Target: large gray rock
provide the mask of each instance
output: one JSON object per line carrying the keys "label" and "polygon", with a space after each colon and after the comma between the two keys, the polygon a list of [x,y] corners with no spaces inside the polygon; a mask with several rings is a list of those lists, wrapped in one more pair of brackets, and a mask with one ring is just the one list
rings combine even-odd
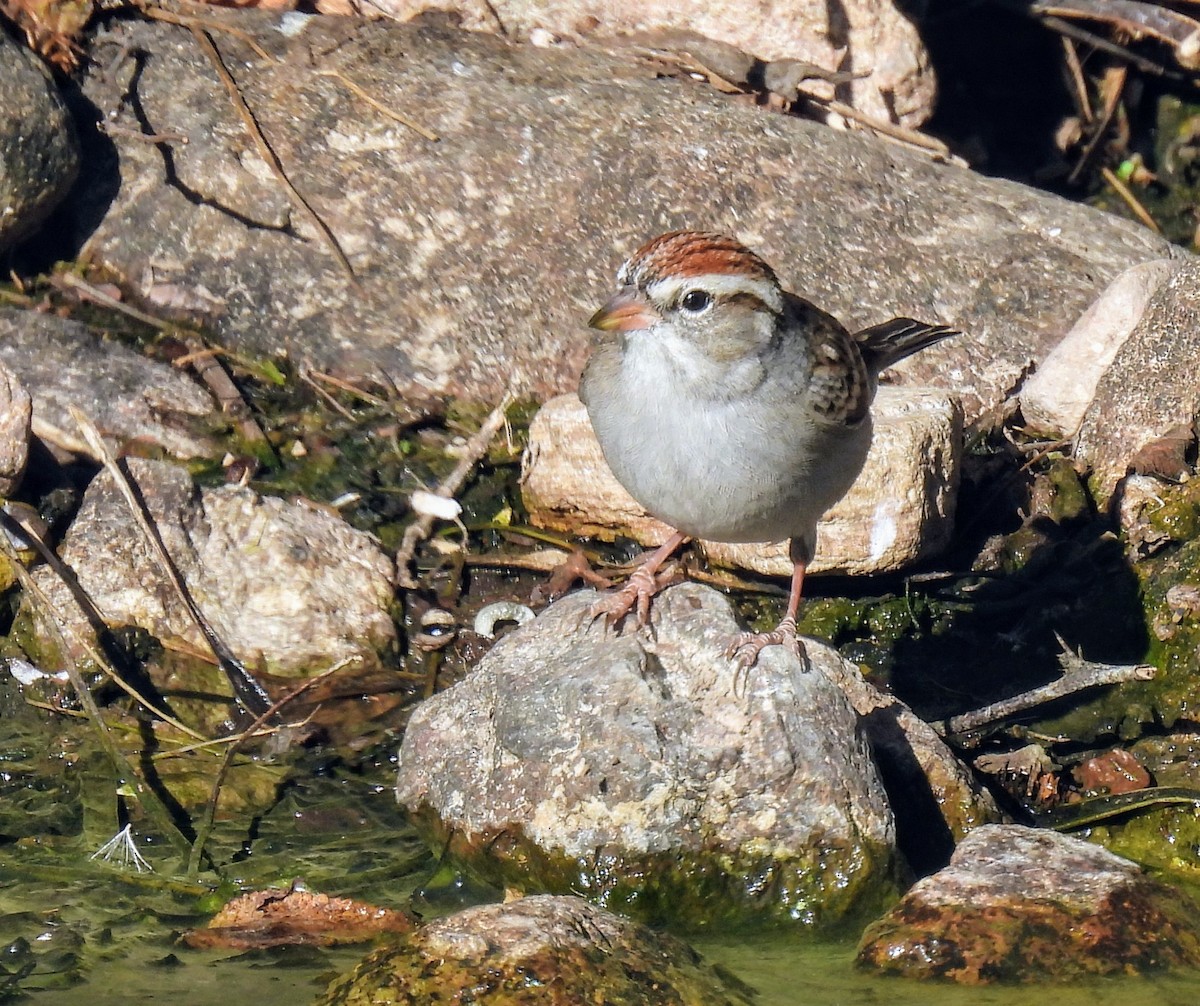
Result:
{"label": "large gray rock", "polygon": [[4,32],[0,31],[0,158],[0,253],[4,252],[30,233],[65,196],[78,172],[79,158],[72,122],[46,68],[31,51]]}
{"label": "large gray rock", "polygon": [[[968,332],[902,363],[903,377],[961,393],[968,418],[1001,399],[1119,271],[1142,260],[1186,254],[1131,223],[1004,181],[939,164],[883,141],[760,110],[690,80],[660,78],[642,59],[571,48],[543,49],[449,28],[212,10],[205,16],[247,30],[273,57],[268,61],[228,34],[214,34],[281,162],[336,235],[359,280],[354,286],[260,160],[199,48],[160,22],[112,21],[100,26],[95,44],[148,55],[84,77],[83,90],[101,112],[132,128],[130,87],[150,130],[189,138],[155,145],[115,135],[122,184],[85,250],[158,310],[191,306],[232,347],[259,353],[284,352],[354,374],[386,374],[408,397],[453,394],[495,398],[511,387],[543,397],[574,387],[587,347],[583,322],[608,295],[618,263],[653,232],[684,226],[728,229],[763,253],[789,285],[858,328],[900,314],[958,325]],[[339,72],[389,109],[410,116],[442,137],[434,143],[370,106],[328,72]],[[90,220],[98,207],[79,205],[80,220]]]}
{"label": "large gray rock", "polygon": [[853,709],[831,675],[841,670],[843,660],[830,648],[810,642],[811,672],[781,647],[766,648],[739,691],[736,669],[723,650],[737,628],[727,599],[710,588],[686,583],[655,599],[649,634],[608,630],[588,614],[596,593],[584,590],[568,596],[498,643],[467,679],[419,706],[408,725],[400,755],[397,796],[443,847],[485,875],[530,890],[574,891],[639,916],[697,927],[720,919],[810,925],[835,923],[887,897],[898,877],[893,817]]}
{"label": "large gray rock", "polygon": [[[322,671],[340,659],[357,657],[367,669],[379,666],[379,651],[395,643],[395,629],[388,610],[392,597],[392,564],[372,535],[354,529],[324,508],[265,496],[239,485],[197,490],[185,468],[131,457],[126,463],[163,542],[198,605],[223,640],[243,664],[279,676],[299,676]],[[147,630],[168,647],[185,652],[206,652],[205,640],[168,584],[111,476],[103,471],[89,486],[80,509],[60,549],[60,556],[108,626],[137,625]],[[87,627],[67,585],[44,565],[33,574],[57,616],[88,638]],[[78,636],[67,639],[76,660],[87,657],[72,645]]]}

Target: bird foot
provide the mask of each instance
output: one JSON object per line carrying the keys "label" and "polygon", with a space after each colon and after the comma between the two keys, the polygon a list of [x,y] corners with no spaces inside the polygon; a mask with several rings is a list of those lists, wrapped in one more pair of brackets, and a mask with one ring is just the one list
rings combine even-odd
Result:
{"label": "bird foot", "polygon": [[581,580],[588,585],[601,589],[613,587],[613,581],[593,569],[582,549],[576,547],[562,563],[553,570],[547,582],[534,588],[531,594],[531,602],[535,604],[551,601],[564,594],[577,581]]}
{"label": "bird foot", "polygon": [[799,660],[804,671],[808,672],[810,665],[803,640],[797,633],[796,619],[789,616],[784,618],[774,630],[767,632],[743,632],[736,636],[725,649],[725,656],[736,662],[740,673],[746,672],[755,665],[762,650],[770,645],[781,645],[790,650]]}
{"label": "bird foot", "polygon": [[648,623],[651,599],[672,583],[676,575],[676,567],[672,563],[659,570],[653,570],[644,565],[637,567],[630,575],[625,585],[618,589],[602,594],[591,607],[590,614],[593,620],[603,616],[608,625],[614,625],[632,610],[636,612],[637,626],[642,627]]}

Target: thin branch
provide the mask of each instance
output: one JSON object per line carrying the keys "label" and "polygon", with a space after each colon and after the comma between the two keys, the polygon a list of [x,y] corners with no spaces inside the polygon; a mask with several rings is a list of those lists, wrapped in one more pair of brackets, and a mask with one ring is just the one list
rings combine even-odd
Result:
{"label": "thin branch", "polygon": [[365,91],[362,87],[337,70],[333,69],[317,69],[314,74],[336,79],[361,99],[384,115],[414,131],[426,139],[435,142],[440,140],[439,136],[416,122],[382,104]]}
{"label": "thin branch", "polygon": [[342,659],[319,674],[303,682],[270,706],[236,738],[226,751],[216,777],[202,818],[196,830],[196,835],[188,862],[187,875],[190,879],[197,875],[205,844],[211,834],[222,787],[236,754],[246,742],[254,736],[268,720],[293,701],[312,688],[346,666],[359,660],[356,655]]}
{"label": "thin branch", "polygon": [[[506,421],[505,412],[515,399],[513,393],[508,393],[489,415],[479,430],[468,441],[456,466],[441,484],[433,491],[435,495],[451,498],[461,489],[471,471],[480,459],[484,457],[493,438],[504,426]],[[417,546],[428,537],[437,518],[428,513],[417,518],[406,530],[396,555],[397,579],[400,586],[409,589],[417,589],[418,583],[409,570]]]}
{"label": "thin branch", "polygon": [[235,109],[253,140],[261,157],[284,188],[292,202],[317,230],[354,287],[359,285],[349,261],[332,231],[288,178],[279,159],[265,137],[236,82],[224,64],[218,49],[207,31],[193,24],[189,28],[226,89]]}
{"label": "thin branch", "polygon": [[76,423],[94,457],[103,464],[128,504],[135,522],[169,582],[208,644],[230,682],[240,703],[250,712],[257,714],[270,706],[270,699],[264,689],[249,673],[215,631],[187,589],[180,574],[129,479],[105,444],[97,428],[77,407],[68,404],[68,412]]}
{"label": "thin branch", "polygon": [[[34,596],[41,595],[47,628],[56,639],[56,644],[63,655],[65,667],[70,682],[88,718],[96,732],[97,739],[109,760],[118,783],[130,786],[139,805],[156,830],[166,838],[185,858],[189,851],[189,844],[158,795],[134,770],[118,746],[93,697],[89,687],[70,656],[71,651],[66,642],[64,631],[75,634],[67,622],[60,628],[46,599],[21,562],[6,534],[0,532],[0,548],[5,554],[24,589]],[[118,677],[101,658],[98,663],[106,668],[115,681]],[[84,649],[94,657],[98,656],[89,644],[84,643]]]}
{"label": "thin branch", "polygon": [[1060,661],[1064,671],[1061,677],[1049,683],[978,709],[932,724],[939,734],[945,735],[966,733],[996,722],[1011,718],[1036,706],[1068,696],[1090,688],[1137,680],[1152,680],[1156,672],[1151,665],[1114,665],[1088,661],[1064,648]]}

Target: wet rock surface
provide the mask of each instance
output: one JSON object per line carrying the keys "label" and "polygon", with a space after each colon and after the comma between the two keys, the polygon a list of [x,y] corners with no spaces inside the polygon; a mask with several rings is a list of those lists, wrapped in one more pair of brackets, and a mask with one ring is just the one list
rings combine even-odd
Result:
{"label": "wet rock surface", "polygon": [[889,914],[868,928],[859,949],[859,964],[884,972],[919,978],[940,977],[968,985],[1004,981],[1067,981],[1088,975],[1140,972],[1200,962],[1200,938],[1195,927],[1197,906],[1147,877],[1138,866],[1095,845],[1061,834],[1009,825],[991,825],[972,832],[959,845],[947,869],[918,882]]}
{"label": "wet rock surface", "polygon": [[0,32],[0,94],[5,95],[0,107],[0,253],[7,251],[35,228],[67,193],[79,169],[79,155],[70,118],[48,71],[37,57],[6,32]]}
{"label": "wet rock surface", "polygon": [[634,1003],[656,1006],[745,1006],[754,1000],[749,991],[722,978],[683,943],[573,897],[533,896],[502,904],[473,907],[427,925],[398,944],[381,947],[360,964],[353,973],[334,982],[318,1002],[319,1006],[366,1006],[378,1003],[415,1004],[478,1001],[499,1005],[575,1006],[581,1003]]}
{"label": "wet rock surface", "polygon": [[[388,610],[392,595],[392,564],[371,535],[352,529],[340,517],[315,506],[265,497],[238,485],[198,491],[185,469],[166,463],[128,458],[127,465],[163,541],[201,610],[236,656],[248,666],[279,676],[312,675],[347,657],[358,657],[366,668],[376,667],[380,651],[394,644],[396,631]],[[58,553],[109,626],[136,625],[146,629],[167,646],[204,654],[207,646],[148,549],[125,500],[108,474],[100,473],[89,486],[79,512]],[[87,638],[87,629],[69,588],[49,568],[41,567],[34,575],[59,619],[64,617]]]}
{"label": "wet rock surface", "polygon": [[[968,418],[1002,399],[1116,274],[1139,261],[1185,255],[1142,228],[1018,185],[935,163],[889,143],[747,106],[694,81],[662,78],[640,58],[572,48],[542,49],[442,27],[213,11],[205,16],[249,32],[273,56],[269,62],[225,33],[215,36],[275,152],[348,255],[359,285],[351,284],[312,225],[289,201],[257,155],[199,48],[177,26],[116,20],[99,29],[97,53],[146,52],[148,59],[118,61],[111,74],[89,73],[81,86],[98,113],[134,130],[188,137],[156,145],[114,134],[89,150],[97,188],[68,213],[92,261],[111,270],[154,311],[179,310],[214,326],[221,342],[251,353],[281,353],[358,375],[386,375],[406,398],[457,395],[493,400],[512,386],[542,398],[574,387],[588,344],[583,322],[607,295],[618,263],[652,233],[684,225],[731,230],[774,263],[784,283],[857,328],[901,314],[955,325],[967,332],[900,365],[901,378],[961,393]],[[442,137],[435,143],[372,109],[331,73],[339,73],[390,109],[409,115]],[[144,124],[127,111],[132,87]]]}
{"label": "wet rock surface", "polygon": [[[816,555],[808,571],[864,574],[893,571],[937,553],[952,535],[962,441],[962,413],[956,401],[944,393],[910,388],[882,388],[873,407],[874,437],[864,469],[849,493],[824,516],[819,525]],[[580,400],[573,393],[550,400],[534,417],[522,475],[522,497],[533,524],[561,531],[610,538],[619,533],[647,545],[661,544],[674,530],[646,514],[610,471]],[[740,544],[701,542],[702,549],[711,562],[774,576],[790,576],[792,569],[786,543]]]}
{"label": "wet rock surface", "polygon": [[84,454],[89,453],[67,406],[79,407],[104,435],[124,445],[130,442],[159,447],[181,458],[209,456],[217,449],[210,432],[224,421],[216,412],[210,395],[186,376],[127,347],[103,339],[77,322],[35,312],[0,309],[0,363],[15,375],[32,396],[32,432],[51,448]]}
{"label": "wet rock surface", "polygon": [[412,716],[401,750],[397,797],[453,855],[484,875],[532,890],[577,891],[612,908],[683,927],[736,919],[762,924],[831,925],[887,899],[898,877],[892,814],[850,704],[826,671],[843,667],[837,653],[814,641],[807,645],[814,669],[807,673],[780,647],[766,649],[745,679],[745,695],[735,690],[735,668],[723,648],[737,628],[726,600],[712,589],[685,583],[662,594],[653,604],[649,634],[608,630],[587,615],[596,593],[582,590],[565,598],[499,642],[466,680],[422,704]]}

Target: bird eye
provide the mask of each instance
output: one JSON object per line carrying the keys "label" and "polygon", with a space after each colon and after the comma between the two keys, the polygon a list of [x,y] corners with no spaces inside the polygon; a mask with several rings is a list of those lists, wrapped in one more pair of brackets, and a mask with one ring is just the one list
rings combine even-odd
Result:
{"label": "bird eye", "polygon": [[710,307],[714,301],[712,295],[702,289],[693,289],[686,292],[680,299],[680,306],[685,310],[691,313],[701,313]]}

